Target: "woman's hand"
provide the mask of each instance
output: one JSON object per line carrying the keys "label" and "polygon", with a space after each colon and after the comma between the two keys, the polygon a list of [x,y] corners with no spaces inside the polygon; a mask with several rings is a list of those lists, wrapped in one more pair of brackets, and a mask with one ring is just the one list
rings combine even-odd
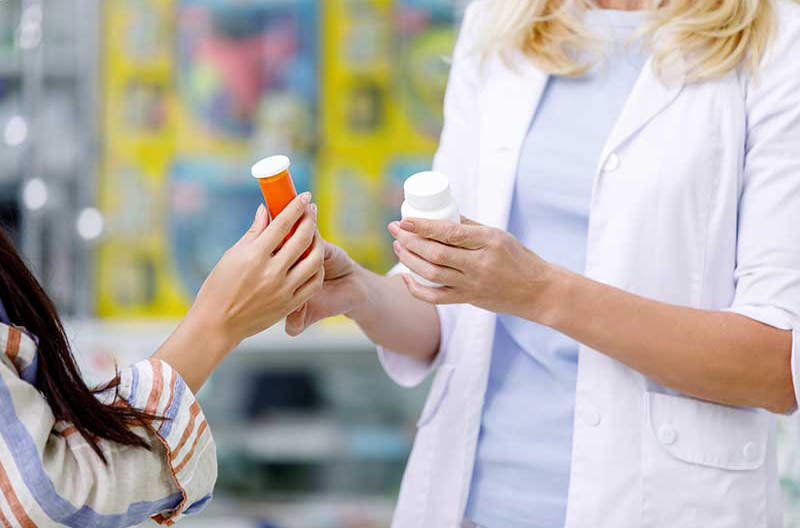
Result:
{"label": "woman's hand", "polygon": [[297,336],[317,321],[330,317],[343,314],[355,321],[366,335],[374,342],[398,353],[426,362],[432,361],[439,347],[440,329],[438,313],[434,307],[413,297],[399,277],[384,277],[367,270],[355,263],[343,249],[321,240],[325,248],[324,270],[325,278],[322,290],[299,309],[287,317],[285,329],[290,336]]}
{"label": "woman's hand", "polygon": [[507,313],[537,320],[543,316],[546,306],[548,287],[555,275],[553,266],[546,262],[505,231],[485,226],[462,217],[462,224],[413,218],[390,224],[388,229],[396,239],[394,249],[401,262],[417,274],[443,286],[439,288],[422,286],[410,277],[404,277],[405,284],[414,297],[432,304],[453,304],[468,303],[498,313]]}
{"label": "woman's hand", "polygon": [[394,247],[402,263],[425,278],[445,286],[441,288],[425,288],[409,277],[403,277],[413,297],[435,304],[469,303],[497,313],[509,313],[546,325],[629,366],[663,385],[695,397],[724,404],[762,408],[783,413],[796,405],[790,366],[792,335],[790,331],[776,329],[738,314],[694,309],[646,299],[547,263],[505,232],[464,219],[463,224],[411,219],[388,227],[397,240]]}
{"label": "woman's hand", "polygon": [[[316,207],[310,203],[310,193],[304,193],[293,200],[280,215],[268,225],[266,210],[263,205],[259,207],[253,224],[246,234],[224,254],[202,286],[188,314],[155,356],[166,361],[177,369],[193,391],[199,389],[219,362],[245,338],[261,332],[295,310],[322,288],[324,247],[316,232]],[[301,257],[309,247],[311,252],[305,257]],[[287,238],[296,225],[296,231]]]}
{"label": "woman's hand", "polygon": [[337,246],[320,239],[321,243],[324,247],[324,281],[321,292],[287,317],[285,325],[285,332],[291,336],[297,336],[310,326],[320,320],[342,314],[347,314],[365,304],[368,296],[366,284],[356,276],[359,267],[349,256],[346,252]]}
{"label": "woman's hand", "polygon": [[[299,307],[321,289],[324,275],[323,266],[324,247],[316,234],[316,206],[309,204],[310,194],[306,193],[298,197],[267,226],[266,209],[260,205],[253,226],[237,243],[226,252],[201,287],[190,313],[197,312],[236,342],[265,330]],[[300,258],[310,246],[312,250],[305,259]],[[296,224],[297,228],[288,240],[284,241]]]}

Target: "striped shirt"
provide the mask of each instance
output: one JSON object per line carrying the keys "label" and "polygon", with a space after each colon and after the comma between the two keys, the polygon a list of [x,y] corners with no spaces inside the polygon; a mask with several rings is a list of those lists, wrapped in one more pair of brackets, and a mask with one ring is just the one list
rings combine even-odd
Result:
{"label": "striped shirt", "polygon": [[[199,404],[178,373],[165,362],[151,358],[120,371],[119,397],[131,406],[165,417],[147,426],[132,429],[154,446],[151,451],[100,440],[99,445],[107,460],[106,465],[71,423],[56,420],[47,402],[33,385],[37,367],[37,344],[22,328],[0,323],[0,476],[0,526],[17,528],[64,526],[79,528],[104,528],[133,526],[152,518],[161,524],[170,525],[184,516],[201,511],[211,497],[217,474],[216,447]],[[115,390],[110,389],[97,395],[103,402],[113,403]]]}

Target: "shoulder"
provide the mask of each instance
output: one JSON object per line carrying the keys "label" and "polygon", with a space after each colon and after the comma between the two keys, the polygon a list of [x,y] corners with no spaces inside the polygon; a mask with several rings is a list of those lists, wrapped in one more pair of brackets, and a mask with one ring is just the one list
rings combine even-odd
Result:
{"label": "shoulder", "polygon": [[465,18],[474,21],[476,16],[482,13],[486,14],[491,7],[491,0],[473,0],[469,2],[465,10]]}
{"label": "shoulder", "polygon": [[772,0],[774,9],[779,18],[785,18],[790,24],[793,23],[796,28],[800,25],[800,0]]}
{"label": "shoulder", "polygon": [[760,66],[754,73],[746,75],[747,83],[747,97],[750,107],[757,105],[770,107],[775,104],[800,103],[800,32],[800,0],[771,0],[774,11],[774,28],[771,40],[761,60]]}
{"label": "shoulder", "polygon": [[487,7],[487,0],[476,0],[469,3],[463,13],[457,39],[451,58],[451,67],[448,85],[450,93],[474,90],[480,83],[480,77],[481,53],[479,48],[480,42],[481,20],[485,19],[485,11]]}
{"label": "shoulder", "polygon": [[488,10],[490,7],[489,0],[474,0],[468,4],[464,12],[459,35],[459,39],[462,44],[467,44],[466,48],[473,48],[477,43],[482,26],[487,18]]}
{"label": "shoulder", "polygon": [[772,42],[768,51],[765,57],[766,61],[787,59],[791,58],[800,59],[800,1],[796,0],[773,0],[776,27]]}
{"label": "shoulder", "polygon": [[18,375],[32,384],[35,380],[37,360],[38,346],[34,340],[24,329],[11,325],[0,323],[0,358],[3,364],[14,370]]}

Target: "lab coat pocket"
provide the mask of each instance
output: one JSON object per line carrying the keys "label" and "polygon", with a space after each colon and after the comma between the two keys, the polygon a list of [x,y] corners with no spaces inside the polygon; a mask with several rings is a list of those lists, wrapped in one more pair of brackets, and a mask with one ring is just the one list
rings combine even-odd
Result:
{"label": "lab coat pocket", "polygon": [[715,404],[686,397],[646,392],[642,453],[643,481],[643,528],[767,528],[766,504],[767,478],[765,463],[768,438],[769,418],[764,412]]}
{"label": "lab coat pocket", "polygon": [[421,427],[430,422],[435,415],[447,391],[454,369],[452,365],[446,363],[440,366],[435,376],[428,396],[420,417],[417,423],[417,427]]}

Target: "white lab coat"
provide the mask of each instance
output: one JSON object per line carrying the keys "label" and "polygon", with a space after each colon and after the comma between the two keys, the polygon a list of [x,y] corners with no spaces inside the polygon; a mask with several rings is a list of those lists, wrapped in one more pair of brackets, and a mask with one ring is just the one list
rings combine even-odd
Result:
{"label": "white lab coat", "polygon": [[[757,79],[738,71],[711,82],[687,83],[678,76],[664,85],[647,63],[608,141],[595,173],[585,272],[588,277],[651,299],[708,310],[731,310],[780,329],[794,330],[796,356],[800,322],[800,5],[777,0],[779,31]],[[764,411],[718,405],[675,393],[602,353],[580,346],[567,528],[776,528],[782,525],[772,416]],[[422,415],[400,493],[393,528],[457,528],[461,524],[471,478],[490,361],[496,315],[469,305],[439,307],[442,334],[441,349],[432,366],[383,349],[378,353],[389,375],[403,386],[414,386],[437,369]],[[464,214],[486,225],[506,228],[520,147],[548,77],[519,53],[506,62],[494,56],[481,66],[472,46],[483,1],[469,7],[458,43],[445,102],[445,124],[434,168],[449,175]],[[547,398],[534,387],[524,397]]]}

